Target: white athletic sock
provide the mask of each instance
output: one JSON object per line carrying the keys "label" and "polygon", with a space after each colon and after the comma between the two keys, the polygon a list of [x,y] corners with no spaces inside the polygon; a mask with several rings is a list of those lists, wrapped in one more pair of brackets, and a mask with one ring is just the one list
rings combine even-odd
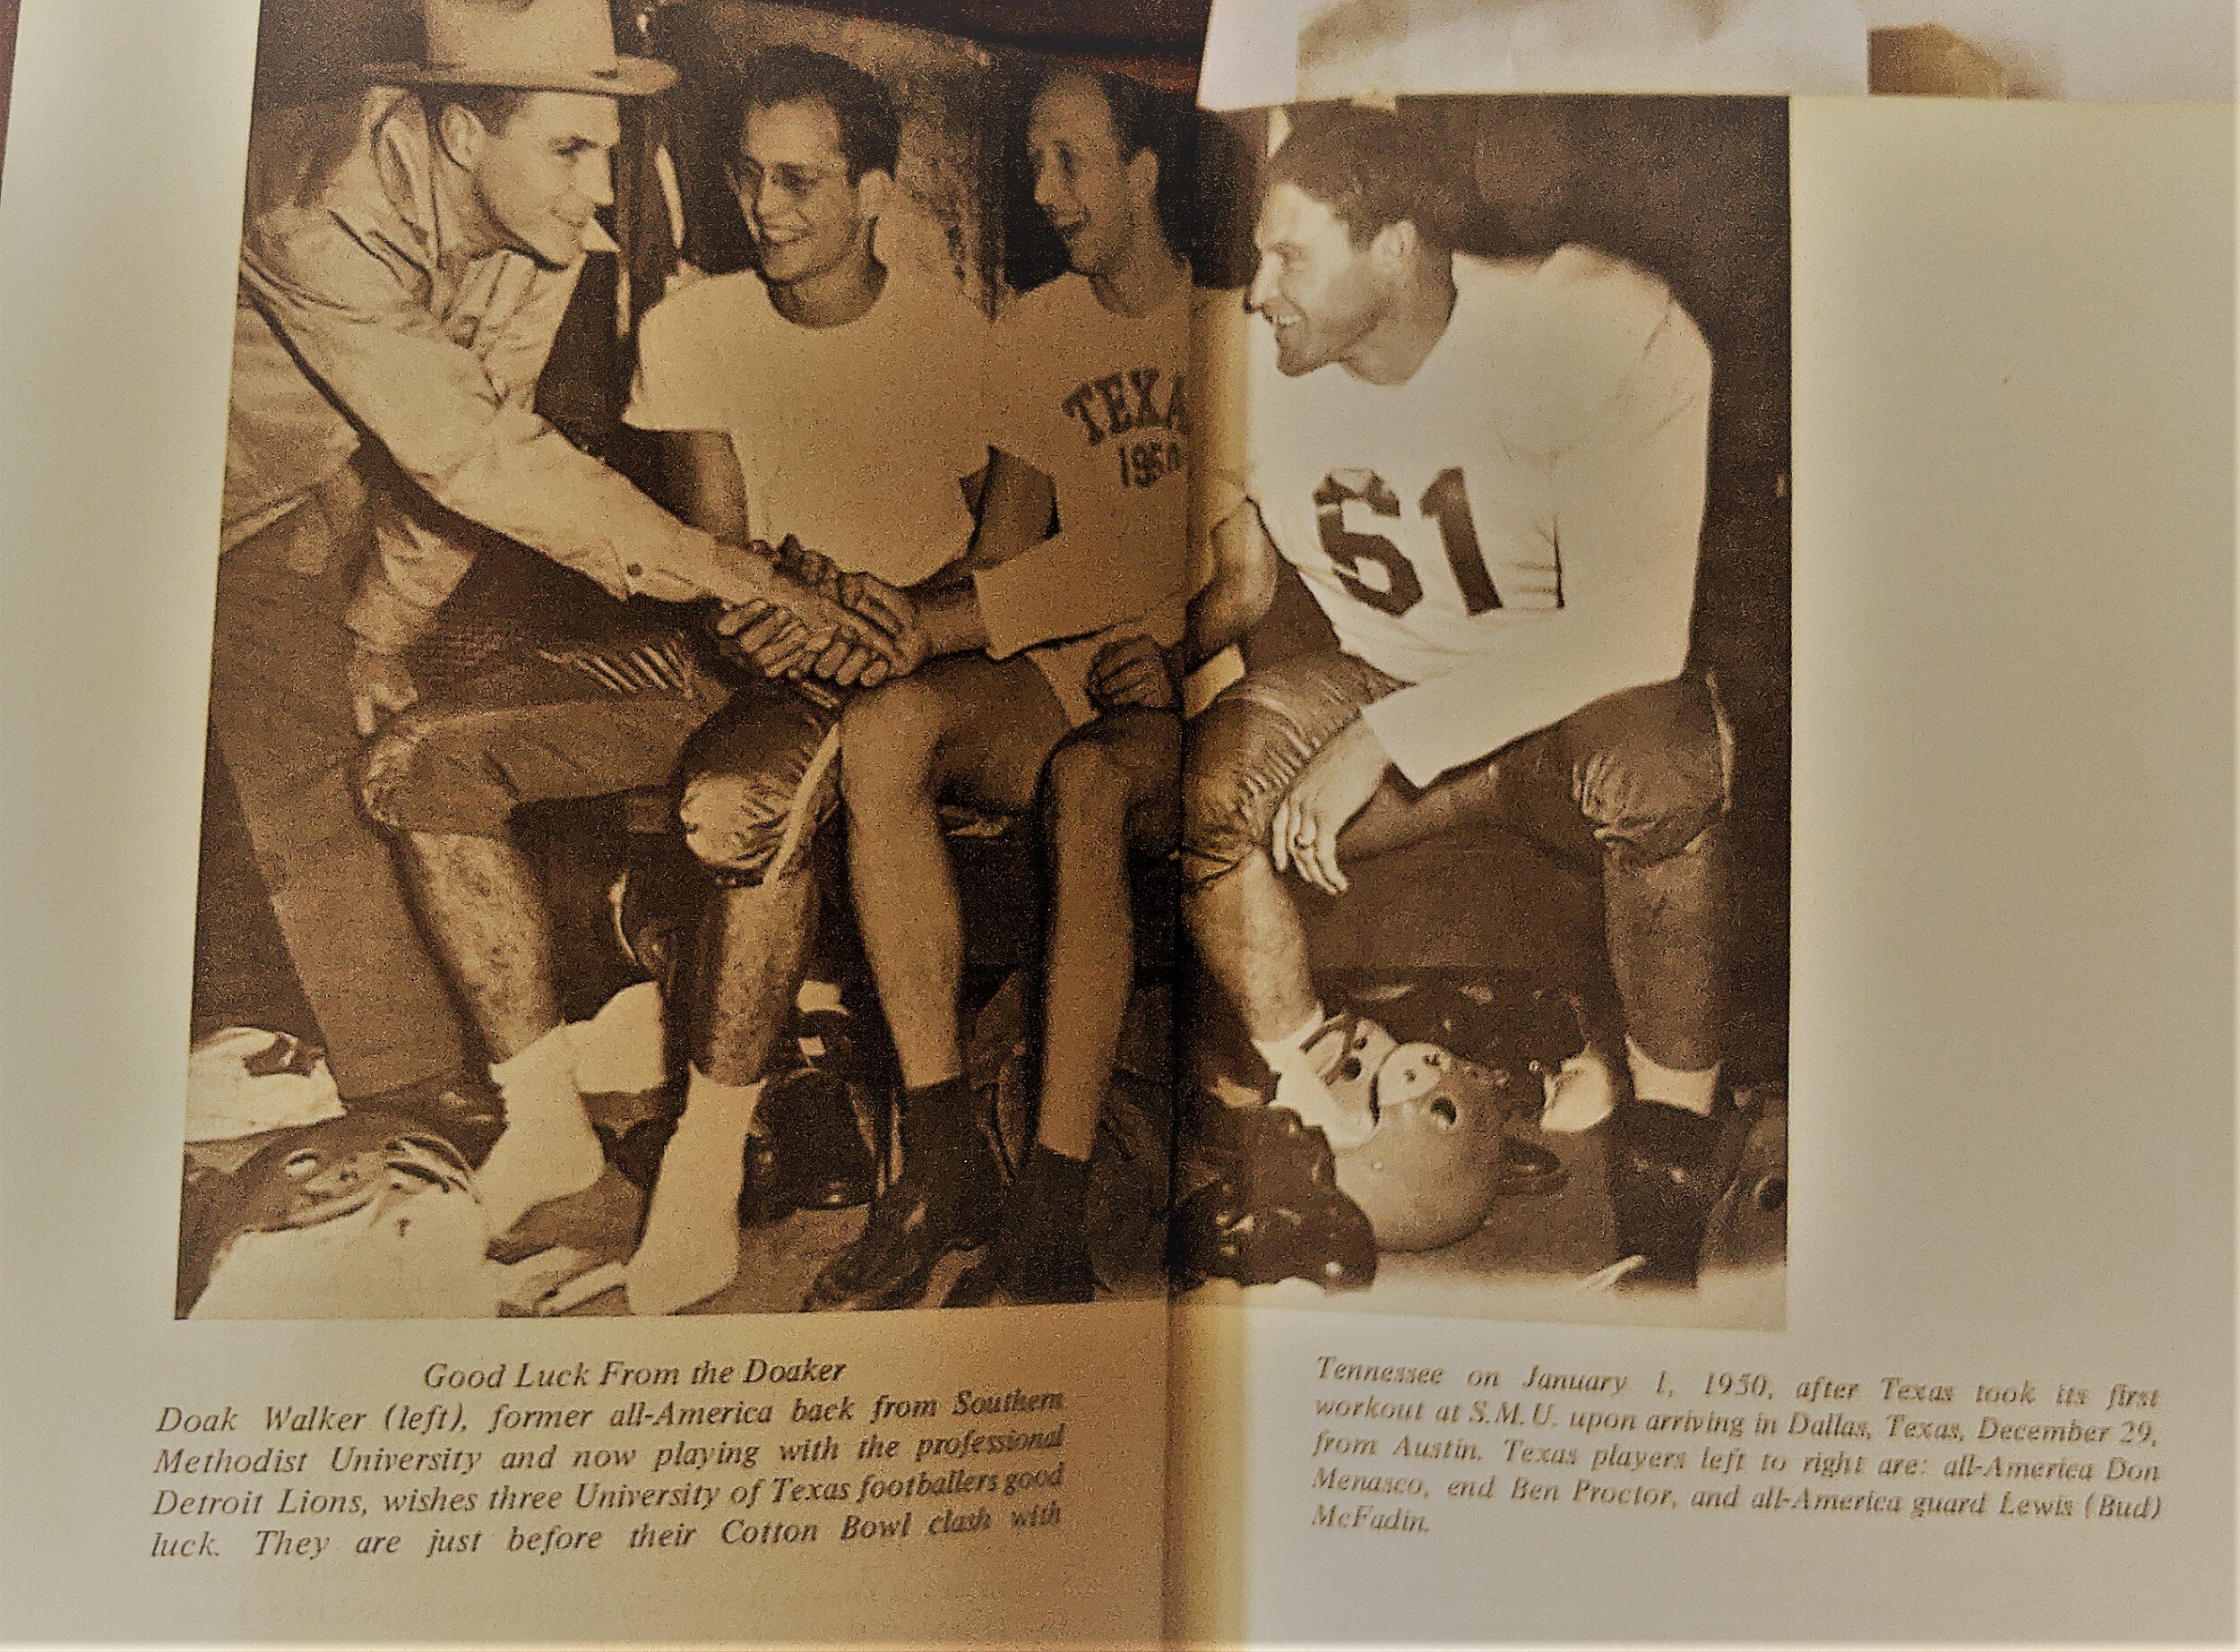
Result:
{"label": "white athletic sock", "polygon": [[740,1228],[737,1206],[743,1184],[743,1156],[764,1084],[760,1080],[743,1086],[722,1084],[694,1068],[690,1071],[685,1110],[664,1153],[650,1200],[643,1235],[626,1268],[625,1296],[633,1314],[666,1314],[708,1297],[729,1284],[738,1272]]}
{"label": "white athletic sock", "polygon": [[1708,1118],[1713,1110],[1720,1066],[1717,1063],[1704,1070],[1687,1071],[1667,1068],[1655,1061],[1629,1036],[1626,1040],[1627,1059],[1636,1099],[1667,1105]]}
{"label": "white athletic sock", "polygon": [[1539,1124],[1544,1132],[1564,1134],[1582,1132],[1602,1123],[1615,1109],[1615,1088],[1611,1071],[1601,1055],[1590,1046],[1562,1063],[1559,1068],[1545,1079],[1546,1097]]}
{"label": "white athletic sock", "polygon": [[535,1205],[582,1191],[597,1181],[604,1166],[604,1155],[576,1086],[574,1049],[567,1026],[556,1026],[525,1051],[489,1069],[504,1101],[505,1127],[476,1179],[495,1234],[505,1231]]}
{"label": "white athletic sock", "polygon": [[1292,1032],[1272,1041],[1253,1040],[1253,1046],[1261,1056],[1271,1073],[1280,1076],[1296,1057],[1301,1054],[1327,1020],[1323,1007],[1318,1002],[1310,1017]]}
{"label": "white athletic sock", "polygon": [[1253,1044],[1277,1080],[1272,1105],[1293,1111],[1308,1125],[1322,1129],[1334,1150],[1358,1145],[1374,1131],[1375,1120],[1366,1108],[1349,1108],[1342,1104],[1308,1059],[1308,1048],[1328,1023],[1328,1017],[1319,1002],[1313,1015],[1302,1026],[1279,1039]]}
{"label": "white athletic sock", "polygon": [[[802,1015],[822,1013],[844,1015],[848,1013],[837,984],[810,979],[804,982],[797,995],[796,1011]],[[797,1040],[801,1058],[812,1063],[824,1059],[830,1053],[822,1036],[802,1034]]]}

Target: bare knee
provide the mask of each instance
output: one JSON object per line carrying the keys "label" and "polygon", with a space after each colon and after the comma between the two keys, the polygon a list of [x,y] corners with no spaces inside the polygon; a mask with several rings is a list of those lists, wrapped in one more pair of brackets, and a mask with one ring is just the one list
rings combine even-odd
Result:
{"label": "bare knee", "polygon": [[1054,839],[1061,847],[1083,837],[1108,839],[1124,831],[1132,796],[1131,778],[1123,763],[1098,741],[1069,739],[1054,752],[1048,763],[1044,815]]}

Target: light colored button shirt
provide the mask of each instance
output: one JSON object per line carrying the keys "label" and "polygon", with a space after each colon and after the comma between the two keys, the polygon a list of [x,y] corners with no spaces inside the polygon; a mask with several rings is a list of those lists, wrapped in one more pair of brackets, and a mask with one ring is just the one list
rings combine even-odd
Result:
{"label": "light colored button shirt", "polygon": [[[393,463],[403,485],[375,488],[375,548],[345,621],[370,646],[393,651],[423,631],[473,561],[458,518],[510,538],[587,575],[617,598],[639,592],[673,600],[737,589],[736,554],[670,515],[535,414],[533,394],[582,264],[554,271],[515,251],[459,256],[460,213],[432,162],[427,119],[415,97],[376,88],[358,101],[264,122],[251,157],[248,213],[242,250],[221,542],[226,550],[340,484],[368,437]],[[585,251],[612,249],[596,223],[585,229]]]}

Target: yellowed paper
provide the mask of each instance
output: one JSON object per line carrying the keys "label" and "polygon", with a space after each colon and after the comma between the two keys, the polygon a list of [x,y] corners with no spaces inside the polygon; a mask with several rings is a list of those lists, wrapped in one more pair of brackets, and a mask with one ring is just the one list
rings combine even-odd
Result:
{"label": "yellowed paper", "polygon": [[[1797,338],[1796,1182],[1788,1331],[1676,1336],[1323,1316],[1202,1316],[1219,1371],[1175,1448],[1210,1470],[1170,1531],[1170,1622],[1183,1638],[1365,1640],[2230,1638],[2232,143],[2229,110],[1944,109],[1805,101],[1794,110]],[[11,1638],[166,1639],[1141,1641],[1155,1635],[1162,1516],[1149,1484],[1167,1415],[1151,1328],[1112,1311],[1040,1321],[1031,1347],[990,1352],[969,1314],[906,1367],[876,1322],[685,1326],[461,1326],[432,1342],[385,1327],[189,1327],[172,1321],[169,1281],[210,591],[254,7],[32,2],[24,19],[0,227],[0,495],[7,499],[4,701],[6,1266],[2,1600]],[[268,1403],[351,1416],[450,1403],[449,1371],[608,1370],[607,1414],[630,1404],[630,1370],[844,1363],[889,1392],[1065,1389],[1087,1435],[1076,1486],[1062,1537],[1031,1562],[802,1564],[740,1541],[625,1566],[592,1553],[556,1585],[541,1549],[444,1576],[444,1553],[364,1556],[359,1578],[332,1583],[277,1546],[256,1589],[195,1581],[195,1554],[154,1555],[154,1494],[155,1464],[195,1417]],[[1884,1384],[1968,1389],[1967,1416],[2013,1415],[1974,1390],[2076,1385],[2099,1427],[2117,1393],[2156,1394],[2165,1512],[2135,1526],[1796,1516],[1758,1524],[1572,1500],[1524,1525],[1477,1510],[1412,1536],[1314,1528],[1314,1397],[1322,1359],[1471,1372],[1628,1375],[1710,1381],[1764,1372],[1782,1436],[1795,1414],[1924,1415]],[[1801,1397],[1821,1377],[1860,1385],[1861,1403]]]}
{"label": "yellowed paper", "polygon": [[0,1612],[9,1640],[449,1643],[1143,1644],[1157,1635],[1163,1470],[1165,1307],[1158,1299],[1073,1312],[404,1323],[182,1321],[172,1317],[194,851],[244,149],[258,7],[242,0],[189,8],[36,4],[24,17],[0,241],[4,309],[8,845],[23,867],[8,903],[6,1159],[23,1196],[9,1195]]}
{"label": "yellowed paper", "polygon": [[2223,1644],[2232,1636],[2233,812],[2233,168],[2229,109],[1976,106],[1799,99],[1791,109],[1796,263],[1796,831],[1788,1322],[1778,1334],[1560,1329],[1293,1311],[1193,1311],[1177,1334],[1177,1392],[1214,1398],[1183,1412],[1181,1460],[1211,1454],[1222,1475],[1176,1482],[1169,1626],[1204,1642],[1794,1641],[1952,1642],[2157,1638]]}

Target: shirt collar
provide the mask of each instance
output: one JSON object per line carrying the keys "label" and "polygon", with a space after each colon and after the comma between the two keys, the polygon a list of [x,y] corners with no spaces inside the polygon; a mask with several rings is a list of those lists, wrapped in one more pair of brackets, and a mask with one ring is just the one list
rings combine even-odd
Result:
{"label": "shirt collar", "polygon": [[[398,212],[418,235],[433,262],[443,257],[454,224],[462,214],[461,206],[444,198],[444,170],[435,163],[434,142],[419,99],[387,88],[374,92],[375,151],[384,170],[384,185]],[[585,254],[619,254],[619,245],[596,219],[587,222],[581,238]]]}

